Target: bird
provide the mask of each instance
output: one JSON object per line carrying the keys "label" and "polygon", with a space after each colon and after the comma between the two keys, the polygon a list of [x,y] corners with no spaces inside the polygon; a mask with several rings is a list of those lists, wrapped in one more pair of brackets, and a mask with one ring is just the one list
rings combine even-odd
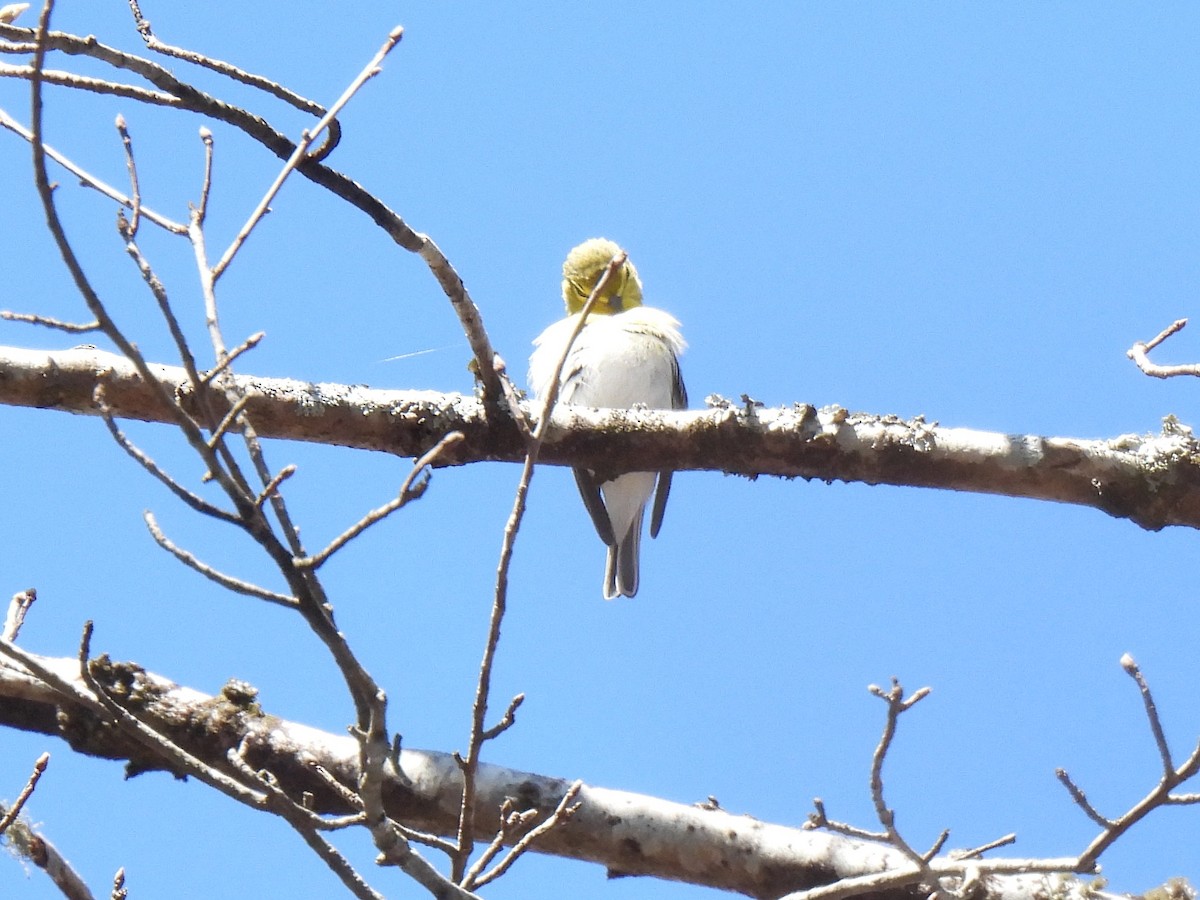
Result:
{"label": "bird", "polygon": [[[634,264],[626,259],[608,280],[567,356],[561,372],[559,402],[585,407],[686,409],[687,397],[678,359],[686,346],[677,320],[667,312],[643,305],[643,287]],[[635,596],[639,587],[640,545],[646,505],[655,494],[650,527],[651,538],[658,536],[672,480],[671,471],[626,473],[604,480],[588,468],[573,469],[584,504],[607,551],[603,591],[605,600]],[[537,398],[544,398],[566,345],[577,324],[584,305],[611,261],[625,253],[617,243],[604,238],[592,238],[571,249],[563,265],[562,295],[567,317],[548,326],[535,341],[530,361],[528,383]]]}

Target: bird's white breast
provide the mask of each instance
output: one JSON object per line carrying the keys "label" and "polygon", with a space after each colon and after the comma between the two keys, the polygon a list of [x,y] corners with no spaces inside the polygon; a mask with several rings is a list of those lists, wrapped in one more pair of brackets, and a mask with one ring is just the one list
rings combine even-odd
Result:
{"label": "bird's white breast", "polygon": [[[573,345],[562,373],[561,402],[583,406],[625,408],[640,404],[653,408],[672,409],[677,355],[685,347],[677,320],[662,310],[641,306],[613,315],[591,316]],[[538,396],[543,396],[566,343],[578,320],[576,315],[549,326],[535,342],[536,348],[530,360],[529,384]]]}

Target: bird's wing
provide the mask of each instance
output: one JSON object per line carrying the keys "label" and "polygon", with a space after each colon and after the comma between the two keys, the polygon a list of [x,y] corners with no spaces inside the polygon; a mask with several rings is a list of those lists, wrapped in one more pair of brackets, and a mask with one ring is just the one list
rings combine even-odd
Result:
{"label": "bird's wing", "polygon": [[573,470],[577,484],[585,506],[591,518],[601,540],[610,547],[615,547],[617,542],[608,512],[604,504],[600,491],[600,483],[590,470],[579,468]]}
{"label": "bird's wing", "polygon": [[672,391],[672,408],[676,410],[686,409],[688,405],[688,400],[686,388],[681,373],[677,354],[672,353],[672,374],[673,378]]}
{"label": "bird's wing", "polygon": [[670,489],[673,472],[665,471],[659,473],[655,498],[651,516],[650,532],[651,538],[656,538],[660,529]]}
{"label": "bird's wing", "polygon": [[[663,471],[659,473],[657,489],[651,515],[650,534],[652,538],[656,538],[660,530],[671,486],[672,472],[668,471]],[[681,374],[677,356],[672,352],[672,409],[685,409],[687,405],[687,392]]]}

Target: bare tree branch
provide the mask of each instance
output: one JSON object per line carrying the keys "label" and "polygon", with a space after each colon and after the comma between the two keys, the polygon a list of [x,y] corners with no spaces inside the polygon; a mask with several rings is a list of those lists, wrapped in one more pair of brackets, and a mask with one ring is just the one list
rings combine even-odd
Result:
{"label": "bare tree branch", "polygon": [[[811,891],[849,879],[883,879],[876,900],[912,900],[912,895],[886,879],[910,877],[911,863],[901,852],[882,844],[765,823],[757,819],[584,784],[577,795],[578,813],[539,836],[531,851],[598,863],[614,874],[655,876],[715,887],[757,897],[779,897],[792,891]],[[217,698],[177,685],[130,664],[112,663],[92,673],[139,696],[139,717],[214,769],[233,772],[227,750],[245,741],[245,761],[256,770],[269,770],[290,797],[311,794],[311,812],[340,817],[359,810],[313,770],[319,765],[342,785],[359,783],[359,742],[273,717],[245,699],[245,691],[231,688]],[[88,707],[17,671],[0,667],[0,724],[66,737],[78,753],[127,760],[131,772],[163,768],[167,764],[135,741],[112,732]],[[396,769],[385,771],[382,792],[386,813],[407,828],[443,835],[455,832],[462,775],[451,755],[407,748],[398,753]],[[500,827],[499,810],[506,797],[515,797],[543,821],[551,818],[572,785],[568,781],[481,763],[477,775],[477,831],[494,834]],[[1071,872],[1076,859],[989,859],[989,877],[977,900],[1011,900],[1044,896],[1043,872]],[[930,871],[941,877],[961,877],[981,861],[940,858],[930,862]],[[69,680],[79,680],[76,660],[36,657],[41,668]],[[1064,888],[1063,900],[1081,900],[1086,895]]]}
{"label": "bare tree branch", "polygon": [[[121,96],[155,105],[162,105],[198,112],[235,126],[285,161],[295,153],[298,146],[256,114],[224,102],[181,80],[161,65],[103,44],[93,38],[43,30],[35,45],[43,55],[46,49],[90,57],[120,70],[132,71],[161,90],[157,91],[42,68],[40,60],[36,66],[13,66],[0,64],[0,75],[27,79],[39,85],[43,82]],[[307,178],[364,212],[402,248],[420,255],[451,302],[473,352],[485,399],[494,404],[507,395],[500,372],[501,366],[483,326],[481,314],[449,260],[430,237],[411,228],[398,214],[352,179],[319,163],[330,148],[322,148],[304,159],[294,168]],[[38,35],[37,31],[0,23],[0,41],[33,42]],[[221,66],[214,61],[213,70],[220,71]]]}
{"label": "bare tree branch", "polygon": [[[532,828],[516,841],[506,855],[491,869],[482,871],[494,856],[482,856],[475,866],[467,873],[466,884],[469,888],[481,887],[503,876],[521,855],[531,849],[536,841],[549,831],[567,821],[578,812],[583,804],[573,802],[583,787],[582,781],[576,780],[568,789],[551,816]],[[514,820],[521,826],[537,818],[536,810],[528,810],[524,813],[513,813]],[[509,836],[509,829],[502,828],[494,845],[498,849]]]}
{"label": "bare tree branch", "polygon": [[[296,561],[297,566],[317,569],[335,553],[368,528],[422,496],[428,484],[428,470],[445,450],[463,439],[460,432],[450,432],[416,462],[401,486],[396,497],[382,506],[370,511],[319,552]],[[423,474],[427,476],[422,480],[416,480]]]}
{"label": "bare tree branch", "polygon": [[[325,114],[326,110],[318,104],[291,91],[271,79],[248,72],[230,63],[212,58],[200,53],[164,43],[154,35],[149,21],[145,19],[136,0],[130,0],[129,4],[134,18],[136,28],[149,49],[167,56],[182,60],[218,73],[238,82],[254,87],[289,104],[298,109],[319,117]],[[328,153],[337,142],[336,137],[324,152]]]}
{"label": "bare tree branch", "polygon": [[[884,799],[881,771],[898,715],[923,696],[876,690],[889,704],[888,721],[872,767],[872,791],[885,843],[853,839],[877,836],[841,826],[841,835],[813,835],[734,817],[713,806],[697,809],[482,765],[481,748],[513,723],[519,694],[498,724],[486,728],[491,671],[506,605],[507,570],[536,461],[587,466],[598,472],[696,469],[947,488],[1088,505],[1153,530],[1172,523],[1200,527],[1200,448],[1189,429],[1168,418],[1161,435],[1093,441],[994,434],[804,405],[774,410],[710,397],[710,410],[691,413],[568,410],[553,416],[553,390],[536,417],[523,408],[462,281],[435,243],[354,182],[320,163],[337,142],[336,113],[400,38],[399,29],[329,112],[267,79],[155,39],[135,0],[129,5],[148,48],[255,87],[321,118],[295,144],[260,117],[200,91],[155,62],[48,28],[54,0],[46,0],[37,29],[15,29],[16,5],[0,11],[1,51],[33,53],[31,66],[0,65],[0,76],[29,80],[33,97],[30,129],[0,119],[33,146],[35,179],[52,235],[96,322],[77,324],[31,314],[3,313],[0,317],[69,332],[103,331],[125,358],[84,347],[61,354],[0,349],[0,402],[102,415],[121,446],[192,507],[238,525],[273,558],[292,594],[278,594],[223,574],[169,542],[150,520],[156,539],[179,559],[226,587],[299,610],[338,664],[358,715],[348,740],[268,718],[234,686],[215,699],[184,690],[137,668],[88,659],[89,623],[75,670],[12,646],[17,628],[6,628],[0,656],[0,724],[66,736],[78,750],[129,759],[130,768],[187,771],[241,801],[280,814],[358,898],[380,897],[322,833],[361,822],[369,828],[383,864],[397,866],[439,898],[466,899],[531,847],[604,863],[613,874],[652,874],[765,896],[828,900],[866,893],[889,900],[921,894],[981,898],[1045,895],[1043,874],[1088,871],[1114,838],[1156,806],[1197,802],[1200,796],[1170,793],[1200,767],[1200,748],[1175,768],[1148,688],[1132,663],[1163,764],[1161,783],[1117,821],[1100,817],[1065,773],[1059,776],[1104,831],[1078,859],[978,861],[979,854],[1008,840],[942,858],[947,831],[923,854],[902,839]],[[255,337],[228,353],[217,318],[216,283],[291,171],[297,171],[368,214],[397,244],[421,256],[452,303],[471,348],[483,400],[251,378],[234,374],[230,361],[258,341]],[[466,758],[401,750],[386,730],[387,699],[338,630],[316,570],[322,561],[368,526],[421,492],[415,480],[427,465],[452,465],[481,460],[523,461],[523,470],[504,540]],[[45,83],[104,93],[200,113],[237,126],[287,163],[222,258],[209,264],[203,226],[212,179],[213,139],[206,127],[202,195],[185,228],[144,208],[129,130],[117,119],[131,180],[128,199],[43,143],[42,96]],[[259,435],[331,443],[421,457],[394,503],[370,513],[320,553],[308,557],[279,487],[296,469],[267,466]],[[46,160],[54,160],[133,212],[118,222],[127,249],[157,299],[184,367],[153,367],[118,327],[87,278],[58,218]],[[135,242],[142,217],[190,239],[197,262],[216,365],[202,376],[163,288]],[[171,478],[117,429],[113,416],[171,423],[180,429],[234,506],[226,513]],[[44,68],[48,51],[80,55],[143,78],[158,90]],[[1146,353],[1182,327],[1183,319],[1129,353],[1148,375],[1200,374],[1200,367],[1154,367]],[[451,851],[454,884],[411,848],[410,839]],[[245,476],[227,437],[242,436],[255,473]],[[496,834],[482,858],[467,870],[477,833]],[[1055,897],[1095,897],[1097,892],[1067,883]],[[137,710],[124,700],[130,681],[139,684]],[[327,146],[310,152],[314,137],[329,127]],[[117,873],[112,896],[123,896],[123,873]]]}
{"label": "bare tree branch", "polygon": [[557,400],[560,376],[571,348],[583,328],[588,316],[607,283],[625,261],[625,254],[621,253],[612,260],[597,280],[580,313],[578,322],[564,346],[550,379],[550,386],[542,401],[538,424],[529,440],[511,511],[504,529],[488,631],[478,677],[466,755],[455,755],[464,775],[456,849],[452,859],[453,879],[460,884],[469,885],[468,864],[475,843],[475,776],[483,745],[511,725],[516,709],[524,699],[522,694],[513,699],[499,725],[488,729],[485,721],[490,699],[491,676],[500,636],[501,625],[507,609],[508,575],[517,536],[526,508],[529,489],[550,422],[550,415]]}
{"label": "bare tree branch", "polygon": [[381,48],[329,109],[322,116],[313,128],[305,130],[279,173],[221,258],[212,268],[212,278],[214,282],[219,279],[251,232],[266,213],[270,204],[287,178],[307,156],[309,147],[318,136],[329,127],[337,114],[369,79],[378,73],[383,60],[400,40],[403,32],[398,26],[392,30]]}
{"label": "bare tree branch", "polygon": [[1101,826],[1101,832],[1079,856],[1080,867],[1092,867],[1103,853],[1136,824],[1157,808],[1168,805],[1190,804],[1200,802],[1200,795],[1180,795],[1172,793],[1174,788],[1200,774],[1200,742],[1187,758],[1176,764],[1169,749],[1157,707],[1147,681],[1132,656],[1124,654],[1120,661],[1122,668],[1136,683],[1140,692],[1148,724],[1159,755],[1162,769],[1159,781],[1143,798],[1114,820],[1099,813],[1065,771],[1060,768],[1055,772],[1076,803],[1092,821]]}
{"label": "bare tree branch", "polygon": [[870,792],[877,817],[884,828],[887,840],[919,866],[923,868],[937,852],[948,835],[945,831],[934,849],[925,854],[918,853],[903,837],[895,825],[895,813],[886,803],[882,774],[883,766],[896,734],[899,716],[929,694],[930,690],[927,686],[919,689],[910,696],[905,698],[903,689],[898,680],[893,678],[891,688],[886,691],[876,685],[869,686],[870,692],[887,703],[884,732],[873,754],[870,772]]}
{"label": "bare tree branch", "polygon": [[144,520],[151,535],[157,544],[185,565],[228,590],[237,593],[250,596],[292,609],[296,609],[297,605],[295,598],[270,590],[219,571],[200,560],[193,554],[179,547],[164,534],[152,513],[147,510],[144,514]]}
{"label": "bare tree branch", "polygon": [[1126,354],[1139,368],[1144,374],[1162,379],[1180,376],[1200,376],[1200,364],[1189,364],[1164,366],[1153,363],[1148,356],[1148,352],[1185,327],[1188,320],[1182,317],[1174,322],[1148,342],[1136,342]]}
{"label": "bare tree branch", "polygon": [[30,608],[37,598],[36,588],[29,588],[14,595],[11,599],[5,618],[3,627],[0,631],[0,639],[11,642],[16,640],[28,612]]}
{"label": "bare tree branch", "polygon": [[[1158,435],[1125,435],[1099,440],[994,433],[887,415],[853,414],[837,407],[819,410],[807,405],[768,409],[741,407],[717,400],[711,409],[686,411],[564,409],[556,412],[538,460],[544,464],[588,466],[598,470],[698,470],[949,489],[1069,503],[1094,508],[1154,531],[1169,525],[1200,527],[1200,446],[1190,429],[1169,416]],[[236,375],[235,383],[260,436],[332,444],[419,458],[450,431],[462,431],[464,439],[439,456],[438,466],[487,460],[518,462],[525,457],[525,439],[515,421],[486,413],[485,404],[471,397],[427,391],[394,391]],[[106,399],[114,416],[150,421],[173,422],[157,391],[145,384],[129,361],[95,348],[43,351],[0,346],[0,404],[55,409],[94,416],[92,392],[98,381],[106,384]],[[183,369],[152,364],[148,367],[168,395],[177,394],[186,409],[193,401]]]}
{"label": "bare tree branch", "polygon": [[20,817],[6,833],[6,842],[19,857],[28,861],[46,873],[65,900],[94,900],[94,896],[81,876],[71,865],[53,843]]}
{"label": "bare tree branch", "polygon": [[43,753],[35,762],[32,773],[16,799],[7,810],[0,817],[0,835],[3,835],[19,816],[23,807],[33,793],[39,780],[46,770],[50,757],[48,753]]}
{"label": "bare tree branch", "polygon": [[101,326],[95,321],[87,323],[73,323],[35,314],[15,312],[5,310],[0,312],[0,320],[10,321],[36,325],[62,331],[69,334],[84,334],[99,331]]}

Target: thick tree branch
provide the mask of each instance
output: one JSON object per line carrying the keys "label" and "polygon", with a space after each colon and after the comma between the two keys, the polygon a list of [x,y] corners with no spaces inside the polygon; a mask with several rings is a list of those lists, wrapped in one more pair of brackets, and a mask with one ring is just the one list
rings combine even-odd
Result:
{"label": "thick tree branch", "polygon": [[[532,850],[602,864],[614,875],[646,875],[712,886],[756,897],[779,897],[794,891],[807,891],[847,879],[870,879],[912,868],[909,859],[885,845],[767,823],[715,809],[690,806],[626,792],[583,786],[576,796],[581,808],[568,820],[541,835]],[[246,685],[232,683],[216,698],[182,687],[130,664],[106,663],[93,673],[137,703],[137,716],[216,769],[230,770],[229,750],[241,748],[247,765],[271,772],[289,796],[311,793],[313,813],[344,815],[358,811],[319,773],[318,766],[343,785],[355,785],[359,771],[359,745],[353,738],[331,734],[265,714]],[[126,760],[129,774],[170,768],[168,763],[110,727],[82,704],[64,700],[49,687],[13,669],[0,667],[0,725],[61,736],[79,753]],[[460,768],[449,754],[405,749],[399,754],[399,774],[389,769],[382,795],[389,814],[405,826],[436,834],[452,834],[457,826],[461,780]],[[537,810],[541,822],[551,817],[572,785],[568,781],[481,764],[477,776],[477,829],[485,834],[499,829],[498,812],[506,798],[515,798],[515,806]],[[938,877],[960,879],[973,867],[987,867],[989,877],[975,900],[1031,900],[1046,889],[1045,877],[1034,872],[1069,871],[1073,860],[956,860],[934,859],[931,869]],[[39,662],[65,679],[77,680],[77,660],[39,657]],[[911,887],[888,888],[886,877],[874,900],[915,900],[922,894]],[[1085,891],[1068,883],[1055,893],[1064,900],[1081,900]]]}
{"label": "thick tree branch", "polygon": [[[745,475],[771,475],[940,488],[1071,503],[1095,508],[1153,531],[1172,524],[1200,528],[1200,444],[1189,429],[1168,418],[1161,433],[1090,440],[992,433],[888,416],[850,414],[838,407],[817,410],[805,405],[771,409],[721,402],[707,410],[681,412],[560,409],[539,456],[541,463],[587,465],[601,472],[622,469],[712,470]],[[521,462],[527,446],[516,421],[486,412],[483,403],[471,397],[427,391],[397,391],[236,375],[237,389],[260,436],[340,445],[414,457],[422,455],[452,430],[462,432],[463,439],[440,455],[437,465],[456,465],[485,460]],[[0,404],[96,414],[92,393],[99,382],[114,416],[148,421],[173,421],[159,399],[125,358],[89,347],[60,351],[39,351],[0,346]],[[178,367],[151,366],[168,393],[189,402],[186,373]]]}

